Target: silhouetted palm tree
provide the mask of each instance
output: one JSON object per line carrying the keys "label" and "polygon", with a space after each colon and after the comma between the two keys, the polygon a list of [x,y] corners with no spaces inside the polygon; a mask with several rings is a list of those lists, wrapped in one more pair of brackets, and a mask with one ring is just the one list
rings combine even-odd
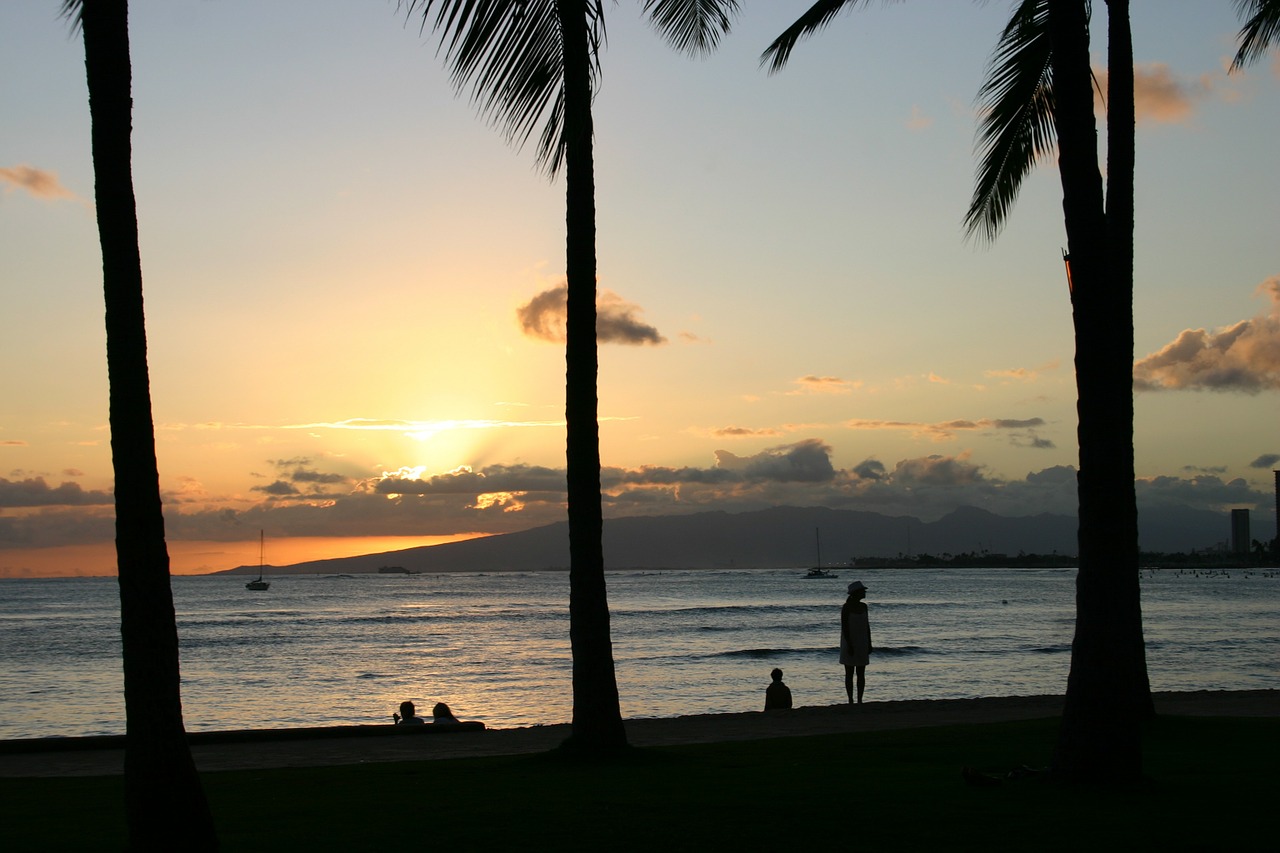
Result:
{"label": "silhouetted palm tree", "polygon": [[215,850],[218,845],[209,808],[186,741],[180,700],[179,650],[160,497],[148,374],[142,283],[135,200],[131,169],[131,79],[127,0],[64,0],[62,10],[83,33],[89,99],[97,218],[103,262],[110,405],[109,419],[115,482],[116,533],[126,714],[125,793],[130,846],[139,850]]}
{"label": "silhouetted palm tree", "polygon": [[1270,47],[1280,41],[1280,0],[1236,0],[1237,11],[1243,16],[1249,16],[1239,35],[1240,47],[1231,67],[1232,71],[1242,68],[1261,57]]}
{"label": "silhouetted palm tree", "polygon": [[[604,33],[603,0],[405,0],[410,13],[421,10],[423,25],[439,32],[456,87],[470,87],[478,107],[501,125],[510,140],[522,143],[541,125],[537,157],[553,178],[563,167],[566,181],[566,272],[567,286],[566,351],[567,495],[570,547],[570,628],[573,663],[573,726],[567,747],[595,752],[625,747],[626,739],[619,706],[604,575],[597,396],[596,275],[592,102]],[[643,8],[659,31],[677,48],[693,53],[711,50],[729,27],[737,0],[645,0]]]}
{"label": "silhouetted palm tree", "polygon": [[[993,240],[1006,218],[1024,177],[1057,143],[1070,262],[1068,267],[1076,341],[1079,465],[1078,481],[1080,570],[1077,581],[1077,615],[1071,667],[1055,769],[1076,778],[1134,777],[1141,772],[1139,721],[1153,711],[1146,668],[1138,580],[1138,536],[1132,437],[1132,314],[1134,127],[1132,52],[1127,0],[1109,0],[1108,184],[1105,203],[1097,157],[1090,68],[1087,0],[1024,0],[1003,32],[980,98],[985,101],[977,186],[965,220],[967,229]],[[764,53],[775,70],[783,66],[798,39],[823,27],[838,10],[856,0],[818,2]]]}
{"label": "silhouetted palm tree", "polygon": [[1003,225],[1023,179],[1035,162],[1058,150],[1068,244],[1068,271],[1075,332],[1080,466],[1078,474],[1080,570],[1077,581],[1077,616],[1071,668],[1055,770],[1079,778],[1137,777],[1141,770],[1139,722],[1153,713],[1143,644],[1138,567],[1138,535],[1132,439],[1134,97],[1128,0],[1108,0],[1107,181],[1105,202],[1098,164],[1089,49],[1089,4],[1084,0],[1024,0],[1004,30],[983,89],[982,154],[974,196],[965,220],[967,229],[993,239]]}

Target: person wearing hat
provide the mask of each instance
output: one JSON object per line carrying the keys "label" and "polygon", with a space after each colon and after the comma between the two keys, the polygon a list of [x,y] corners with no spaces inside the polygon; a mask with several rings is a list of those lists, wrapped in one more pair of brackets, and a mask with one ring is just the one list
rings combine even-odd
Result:
{"label": "person wearing hat", "polygon": [[862,704],[865,685],[865,671],[872,648],[867,606],[864,600],[868,589],[860,580],[848,584],[848,597],[841,610],[840,662],[845,667],[845,685],[849,703],[854,703],[854,685],[856,676],[856,702]]}

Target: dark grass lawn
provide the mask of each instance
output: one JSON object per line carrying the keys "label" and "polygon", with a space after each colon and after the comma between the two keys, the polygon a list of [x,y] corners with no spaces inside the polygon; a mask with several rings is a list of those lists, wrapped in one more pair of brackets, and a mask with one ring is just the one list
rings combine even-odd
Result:
{"label": "dark grass lawn", "polygon": [[[1280,849],[1276,823],[1280,720],[1168,717],[1151,722],[1145,737],[1145,780],[1134,785],[1094,788],[1061,786],[1033,776],[984,787],[965,785],[960,773],[965,764],[1000,777],[1021,765],[1046,766],[1056,733],[1057,720],[825,736],[640,750],[625,760],[606,764],[568,763],[553,755],[204,774],[224,850],[418,850],[457,853],[474,850],[913,849],[1113,850],[1118,849]],[[0,842],[6,850],[110,850],[124,847],[120,778],[0,780]]]}

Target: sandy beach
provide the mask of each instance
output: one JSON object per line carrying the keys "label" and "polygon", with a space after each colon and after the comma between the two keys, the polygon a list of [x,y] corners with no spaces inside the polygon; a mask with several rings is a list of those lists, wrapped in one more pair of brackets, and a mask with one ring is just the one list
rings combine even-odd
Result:
{"label": "sandy beach", "polygon": [[[445,732],[417,729],[412,736],[388,736],[391,726],[373,726],[207,733],[204,737],[193,736],[192,753],[201,772],[239,769],[305,767],[537,753],[554,748],[568,736],[570,726],[564,724],[521,728]],[[1062,696],[1032,696],[922,701],[869,702],[861,706],[838,705],[801,707],[787,712],[753,712],[628,720],[626,724],[630,744],[642,747],[803,736],[819,734],[971,724],[1054,717],[1061,712]],[[123,753],[119,738],[70,738],[0,742],[0,777],[96,776],[122,773]],[[1280,717],[1280,690],[1232,691],[1167,692],[1154,694],[1157,713],[1168,715],[1236,717]]]}

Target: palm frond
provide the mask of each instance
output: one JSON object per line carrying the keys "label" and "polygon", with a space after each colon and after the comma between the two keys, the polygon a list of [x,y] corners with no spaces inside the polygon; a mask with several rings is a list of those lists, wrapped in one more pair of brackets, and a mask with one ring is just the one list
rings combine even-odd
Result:
{"label": "palm frond", "polygon": [[695,55],[704,55],[714,51],[721,37],[728,33],[739,6],[738,0],[645,0],[644,10],[657,30],[678,50]]}
{"label": "palm frond", "polygon": [[836,15],[847,7],[851,8],[866,0],[817,0],[807,11],[770,44],[761,57],[761,64],[769,66],[769,73],[776,73],[784,67],[795,47],[801,39],[817,33],[827,26]]}
{"label": "palm frond", "polygon": [[1280,0],[1236,0],[1235,4],[1239,15],[1248,19],[1238,35],[1240,46],[1229,70],[1233,72],[1257,60],[1272,46],[1280,40]]}
{"label": "palm frond", "polygon": [[82,28],[83,7],[85,0],[62,0],[59,16],[67,19],[71,26],[73,34],[77,32]]}
{"label": "palm frond", "polygon": [[1048,28],[1048,0],[1022,0],[1002,33],[990,63],[988,77],[977,96],[982,114],[978,136],[979,161],[973,198],[963,222],[967,236],[980,231],[985,240],[994,241],[1005,222],[1025,178],[1038,162],[1052,154],[1056,144],[1051,66],[1052,53]]}
{"label": "palm frond", "polygon": [[[542,126],[537,145],[537,161],[554,177],[563,163],[564,152],[563,63],[561,37],[555,0],[402,0],[410,15],[421,12],[423,30],[430,29],[439,34],[439,46],[450,69],[450,80],[459,92],[469,91],[472,103],[519,148]],[[587,13],[592,24],[593,74],[598,74],[598,54],[603,35],[603,13],[599,0],[587,0]]]}

